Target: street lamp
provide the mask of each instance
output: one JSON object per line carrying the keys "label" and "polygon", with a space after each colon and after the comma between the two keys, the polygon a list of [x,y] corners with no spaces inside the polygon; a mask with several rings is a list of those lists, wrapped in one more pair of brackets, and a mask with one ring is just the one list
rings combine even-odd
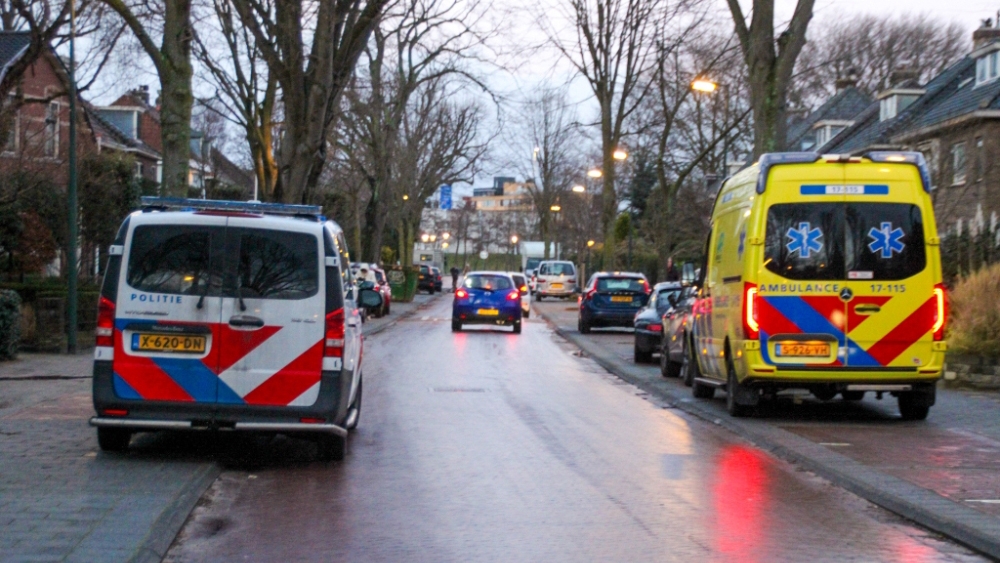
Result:
{"label": "street lamp", "polygon": [[616,160],[622,161],[628,159],[628,154],[625,150],[621,149],[616,149],[613,153],[612,157]]}
{"label": "street lamp", "polygon": [[512,235],[510,239],[511,243],[516,245],[518,241],[518,236],[516,235]]}
{"label": "street lamp", "polygon": [[576,193],[586,193],[586,189],[583,185],[577,184],[572,187],[572,191]]}
{"label": "street lamp", "polygon": [[434,234],[432,234],[429,236],[430,242],[435,242],[437,238],[438,237]]}
{"label": "street lamp", "polygon": [[[713,94],[720,88],[725,90],[725,117],[728,122],[729,98],[729,92],[726,84],[721,84],[706,78],[697,78],[690,84],[693,91],[709,94]],[[729,135],[725,134],[723,140],[723,158],[721,175],[724,179],[728,174],[728,167]]]}
{"label": "street lamp", "polygon": [[405,201],[409,199],[409,196],[406,194],[404,194],[402,198]]}
{"label": "street lamp", "polygon": [[424,243],[426,243],[430,240],[430,236],[427,234],[425,233],[421,235],[421,241]]}
{"label": "street lamp", "polygon": [[600,169],[594,168],[595,169],[588,170],[587,175],[591,178],[598,178],[602,177],[603,173]]}
{"label": "street lamp", "polygon": [[555,204],[550,207],[550,211],[555,212],[557,212],[561,211],[561,206],[557,204]]}
{"label": "street lamp", "polygon": [[450,236],[450,233],[446,232],[443,232],[441,236],[442,239],[446,241],[449,240]]}
{"label": "street lamp", "polygon": [[691,85],[692,90],[707,93],[714,93],[719,86],[716,82],[710,80],[705,78],[698,78],[693,81]]}

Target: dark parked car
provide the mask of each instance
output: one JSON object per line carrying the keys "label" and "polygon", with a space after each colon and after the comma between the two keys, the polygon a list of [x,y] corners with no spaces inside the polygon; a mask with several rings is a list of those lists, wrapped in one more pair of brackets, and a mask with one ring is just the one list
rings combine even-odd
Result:
{"label": "dark parked car", "polygon": [[434,276],[431,270],[431,267],[427,265],[420,265],[420,271],[418,277],[418,291],[426,291],[432,294],[435,292],[436,286],[434,282]]}
{"label": "dark parked car", "polygon": [[585,335],[593,328],[604,327],[632,327],[636,312],[647,304],[651,289],[644,275],[640,273],[616,272],[598,272],[591,277],[581,297],[578,321],[578,330]]}
{"label": "dark parked car", "polygon": [[443,288],[443,283],[442,274],[440,269],[436,267],[430,267],[433,279],[434,289],[437,292],[441,292]]}
{"label": "dark parked car", "polygon": [[635,332],[634,343],[634,362],[639,363],[648,363],[652,361],[653,354],[660,351],[662,344],[664,327],[662,319],[669,309],[676,305],[684,289],[682,282],[660,282],[654,286],[648,302],[635,316],[634,321]]}
{"label": "dark parked car", "polygon": [[687,286],[684,290],[676,305],[668,310],[662,317],[663,333],[660,362],[661,372],[664,377],[682,377],[686,385],[692,385],[694,371],[687,362],[690,345],[690,334],[693,321],[693,310],[696,300],[696,287]]}

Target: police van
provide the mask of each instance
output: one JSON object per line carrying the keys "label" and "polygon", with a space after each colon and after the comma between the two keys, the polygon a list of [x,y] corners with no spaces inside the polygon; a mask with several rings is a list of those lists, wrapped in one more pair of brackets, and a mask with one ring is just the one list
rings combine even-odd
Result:
{"label": "police van", "polygon": [[221,430],[261,432],[308,436],[317,441],[321,459],[339,459],[344,456],[348,431],[357,425],[362,401],[362,339],[359,307],[379,307],[382,298],[376,291],[356,289],[351,276],[348,250],[341,227],[321,215],[321,208],[312,206],[157,198],[142,198],[142,209],[126,217],[111,248],[100,296],[93,377],[93,400],[97,415],[89,420],[96,429],[102,450],[125,451],[135,432],[166,430]]}
{"label": "police van", "polygon": [[726,181],[715,200],[689,351],[695,397],[710,398],[718,387],[727,390],[727,408],[734,417],[750,415],[762,396],[767,398],[784,389],[807,389],[819,399],[861,400],[866,392],[895,395],[903,419],[924,419],[935,400],[935,386],[942,373],[946,347],[944,339],[946,304],[928,171],[922,155],[908,152],[871,152],[861,156],[823,155],[812,153],[764,154],[758,163]]}

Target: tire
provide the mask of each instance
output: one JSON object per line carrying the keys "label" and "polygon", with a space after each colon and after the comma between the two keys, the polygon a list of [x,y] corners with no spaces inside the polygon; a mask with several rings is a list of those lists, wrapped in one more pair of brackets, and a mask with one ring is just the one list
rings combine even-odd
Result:
{"label": "tire", "polygon": [[847,391],[845,390],[840,393],[843,401],[848,401],[852,402],[859,401],[863,400],[865,393],[864,391]]}
{"label": "tire", "polygon": [[688,345],[687,337],[685,334],[683,360],[679,374],[685,386],[692,386],[695,378],[699,376],[697,363],[693,355],[693,348]]}
{"label": "tire", "polygon": [[522,325],[521,321],[516,321],[513,326],[513,333],[516,334],[521,334],[522,330]]}
{"label": "tire", "polygon": [[523,317],[526,319],[530,318],[530,309],[529,311],[525,311],[523,314]]}
{"label": "tire", "polygon": [[353,423],[349,425],[345,425],[345,428],[349,430],[354,430],[358,425],[360,418],[362,403],[363,377],[359,379],[359,384],[355,398],[348,410],[348,416],[349,418],[352,410],[356,410],[358,414],[355,417]]}
{"label": "tire", "polygon": [[694,380],[691,387],[693,397],[700,399],[710,399],[714,398],[715,392],[715,387],[700,383],[696,380]]}
{"label": "tire", "polygon": [[109,452],[123,452],[127,450],[133,433],[129,429],[100,427],[97,430],[98,443],[101,450]]}
{"label": "tire", "polygon": [[913,421],[925,420],[929,413],[930,406],[924,398],[913,392],[901,393],[898,397],[898,405],[902,420]]}
{"label": "tire", "polygon": [[727,410],[732,417],[741,418],[750,416],[754,413],[755,405],[747,405],[738,403],[736,399],[737,394],[743,389],[743,385],[738,382],[734,368],[730,362],[727,362]]}
{"label": "tire", "polygon": [[346,454],[346,437],[342,437],[335,435],[329,435],[325,434],[318,437],[317,442],[317,457],[319,461],[327,462],[332,461],[340,461],[344,459]]}
{"label": "tire", "polygon": [[837,390],[832,386],[823,386],[814,388],[811,391],[814,397],[821,401],[827,402],[835,398],[837,394]]}
{"label": "tire", "polygon": [[652,360],[652,352],[644,351],[639,349],[638,345],[634,345],[634,363],[639,364],[650,363]]}
{"label": "tire", "polygon": [[662,377],[672,377],[671,373],[671,369],[669,357],[668,346],[661,346],[660,354],[660,358],[659,365]]}
{"label": "tire", "polygon": [[580,317],[578,321],[578,331],[582,334],[588,334],[591,332],[591,328],[589,324],[581,317]]}
{"label": "tire", "polygon": [[452,320],[451,327],[452,332],[460,332],[462,329],[462,323],[456,320]]}

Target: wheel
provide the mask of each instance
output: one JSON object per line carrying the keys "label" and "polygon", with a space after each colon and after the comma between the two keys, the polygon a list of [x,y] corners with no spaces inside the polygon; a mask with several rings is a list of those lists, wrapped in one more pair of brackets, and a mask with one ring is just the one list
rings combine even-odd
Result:
{"label": "wheel", "polygon": [[712,399],[715,394],[715,387],[701,383],[696,380],[692,381],[692,393],[693,397],[701,399]]}
{"label": "wheel", "polygon": [[650,363],[652,360],[652,352],[644,351],[640,350],[637,344],[634,347],[634,362],[637,364],[646,363]]}
{"label": "wheel", "polygon": [[664,377],[670,377],[671,370],[668,350],[668,346],[661,346],[660,355],[659,368],[660,366],[661,375]]}
{"label": "wheel", "polygon": [[530,318],[530,310],[523,312],[523,317],[526,319]]}
{"label": "wheel", "polygon": [[358,425],[360,417],[360,413],[362,404],[363,377],[359,379],[357,392],[354,400],[348,410],[348,418],[350,418],[352,411],[356,411],[358,413],[354,416],[354,420],[350,424],[345,426],[346,429],[351,430],[355,429]]}
{"label": "wheel", "polygon": [[540,302],[543,300],[543,296],[540,294],[535,292],[534,299],[536,302]]}
{"label": "wheel", "polygon": [[837,391],[835,387],[831,386],[823,386],[819,387],[814,387],[810,392],[819,400],[825,402],[829,401],[836,397]]}
{"label": "wheel", "polygon": [[751,416],[753,413],[756,405],[741,404],[738,400],[739,395],[745,394],[748,389],[737,381],[735,370],[731,363],[727,361],[727,410],[731,416],[740,418]]}
{"label": "wheel", "polygon": [[451,326],[451,330],[454,332],[460,332],[462,329],[462,323],[456,320],[452,320]]}
{"label": "wheel", "polygon": [[522,325],[521,321],[516,321],[513,326],[513,333],[516,334],[521,334],[522,330]]}
{"label": "wheel", "polygon": [[845,390],[840,392],[842,400],[847,401],[859,401],[863,400],[865,393],[864,391],[849,391]]}
{"label": "wheel", "polygon": [[679,376],[682,378],[684,385],[691,387],[695,378],[699,376],[697,362],[693,355],[693,348],[688,345],[687,338],[685,334],[683,360]]}
{"label": "wheel", "polygon": [[591,332],[591,328],[589,324],[581,317],[578,321],[578,331],[582,334],[588,334]]}
{"label": "wheel", "polygon": [[908,392],[904,393],[900,393],[898,397],[898,406],[902,419],[911,421],[920,420],[925,420],[928,416],[931,405],[921,393],[913,392]]}
{"label": "wheel", "polygon": [[317,458],[321,461],[338,461],[343,460],[346,454],[346,437],[324,434],[317,438]]}
{"label": "wheel", "polygon": [[115,452],[122,452],[127,450],[131,439],[132,432],[127,429],[118,428],[98,427],[97,432],[99,446],[102,451]]}

